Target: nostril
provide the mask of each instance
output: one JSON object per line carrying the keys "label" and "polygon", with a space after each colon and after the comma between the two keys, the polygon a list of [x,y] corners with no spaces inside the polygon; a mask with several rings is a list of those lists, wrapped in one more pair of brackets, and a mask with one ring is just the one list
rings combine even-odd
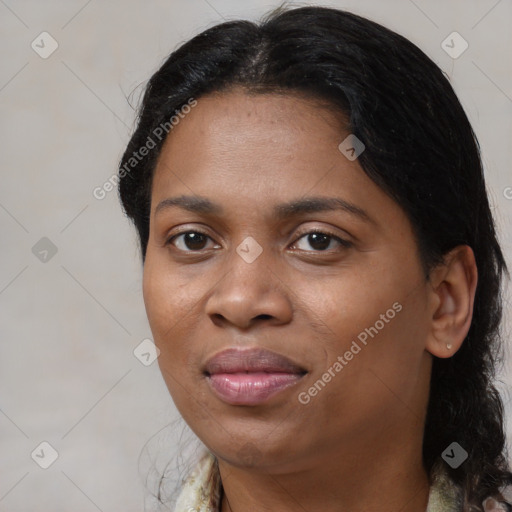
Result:
{"label": "nostril", "polygon": [[265,314],[261,314],[256,317],[256,318],[263,319],[268,319],[272,318],[272,315]]}

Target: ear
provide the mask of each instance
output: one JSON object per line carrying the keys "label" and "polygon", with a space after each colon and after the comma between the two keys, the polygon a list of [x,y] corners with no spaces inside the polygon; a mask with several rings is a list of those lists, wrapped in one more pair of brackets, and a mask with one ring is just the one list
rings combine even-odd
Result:
{"label": "ear", "polygon": [[472,321],[474,300],[478,277],[477,268],[473,251],[468,245],[462,245],[456,247],[446,254],[443,262],[432,271],[429,278],[430,287],[428,292],[429,296],[429,307],[430,331],[426,341],[426,350],[436,357],[445,358],[453,356],[460,348],[469,330]]}

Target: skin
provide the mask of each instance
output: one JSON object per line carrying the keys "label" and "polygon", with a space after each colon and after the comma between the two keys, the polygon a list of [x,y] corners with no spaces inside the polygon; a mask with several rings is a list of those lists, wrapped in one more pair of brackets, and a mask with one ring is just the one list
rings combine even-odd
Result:
{"label": "skin", "polygon": [[[177,408],[200,439],[217,456],[224,490],[221,512],[247,510],[333,512],[341,510],[392,511],[425,511],[430,486],[421,456],[432,356],[450,357],[458,350],[470,326],[477,276],[472,249],[457,246],[426,279],[411,225],[402,208],[365,175],[357,160],[349,161],[337,147],[349,133],[340,114],[300,95],[249,94],[237,88],[228,92],[200,97],[197,106],[169,133],[155,170],[151,200],[150,235],[144,268],[143,289],[148,319],[159,350],[159,367]],[[256,406],[228,405],[213,393],[202,370],[207,360],[227,347],[263,347],[284,355],[308,370],[300,382]],[[298,394],[309,389],[366,328],[372,326],[397,302],[403,307],[308,404],[299,403]],[[367,212],[367,220],[344,210],[305,212],[281,220],[271,214],[275,205],[307,196],[338,197]],[[155,212],[160,201],[182,195],[202,196],[221,205],[223,213],[192,212],[175,205]],[[262,247],[262,253],[249,264],[235,250],[250,235]],[[325,251],[307,235],[313,228],[333,235]],[[206,237],[187,246],[185,236],[170,237],[192,231],[205,233]],[[350,246],[341,245],[335,237],[348,241]]]}

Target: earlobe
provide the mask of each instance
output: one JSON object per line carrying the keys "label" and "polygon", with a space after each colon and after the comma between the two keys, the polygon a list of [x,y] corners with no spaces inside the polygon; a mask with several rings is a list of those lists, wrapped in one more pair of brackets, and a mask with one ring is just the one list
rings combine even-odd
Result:
{"label": "earlobe", "polygon": [[430,299],[431,308],[430,331],[427,337],[426,350],[436,357],[445,358],[453,356],[460,348],[468,332],[471,325],[477,281],[477,269],[473,251],[469,246],[463,245],[455,248],[445,255],[443,263],[439,265],[430,273]]}

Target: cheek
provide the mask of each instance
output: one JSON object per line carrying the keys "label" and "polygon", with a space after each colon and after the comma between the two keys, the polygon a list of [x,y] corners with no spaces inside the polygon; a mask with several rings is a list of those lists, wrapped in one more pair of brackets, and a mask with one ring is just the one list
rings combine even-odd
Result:
{"label": "cheek", "polygon": [[341,355],[344,360],[341,377],[326,397],[329,407],[341,412],[348,410],[371,424],[371,418],[376,420],[382,415],[392,416],[402,414],[405,404],[413,404],[418,401],[414,398],[422,391],[418,388],[421,379],[425,377],[424,358],[425,337],[427,329],[420,315],[421,303],[410,296],[389,305],[386,301],[383,308],[377,307],[367,320],[352,330],[353,335],[346,339],[336,352],[332,352],[330,359],[334,360]]}
{"label": "cheek", "polygon": [[165,257],[152,254],[148,249],[143,276],[143,294],[146,311],[150,325],[157,342],[164,344],[164,336],[167,332],[166,339],[172,340],[174,329],[179,329],[181,324],[186,322],[187,315],[194,311],[201,299],[201,288],[195,281],[192,287],[189,279],[183,279],[180,274],[170,267]]}
{"label": "cheek", "polygon": [[192,343],[191,333],[198,332],[205,296],[212,284],[197,276],[191,281],[190,276],[185,276],[170,268],[165,258],[148,252],[144,266],[143,283],[143,293],[146,312],[154,341],[160,352],[158,363],[163,377],[171,395],[180,411],[183,404],[190,403],[190,398],[198,393],[194,386],[203,376],[199,368],[208,344],[200,343]]}
{"label": "cheek", "polygon": [[143,282],[143,294],[147,317],[153,336],[154,342],[160,351],[158,362],[168,386],[172,384],[172,376],[180,374],[186,366],[186,362],[188,358],[186,350],[187,345],[186,341],[187,324],[193,315],[194,307],[193,303],[199,300],[188,292],[188,287],[179,284],[176,279],[176,275],[168,271],[148,256],[144,267]]}
{"label": "cheek", "polygon": [[[337,279],[331,279],[316,289],[314,293],[310,295],[310,304],[314,304],[316,312],[330,329],[333,333],[332,342],[337,341],[338,346],[333,347],[342,350],[344,345],[378,322],[378,332],[385,330],[392,321],[396,318],[399,305],[392,306],[403,298],[404,292],[390,273],[382,272],[378,270],[370,272],[359,272],[354,268],[343,270]],[[381,320],[381,315],[385,316]],[[364,339],[364,334],[360,337]]]}
{"label": "cheek", "polygon": [[192,386],[188,382],[189,377],[187,361],[189,357],[187,350],[187,344],[182,342],[186,337],[186,313],[190,308],[185,294],[179,291],[184,289],[177,287],[174,279],[167,273],[159,271],[158,267],[146,259],[143,278],[143,294],[147,317],[153,335],[153,339],[160,352],[157,361],[164,381],[173,400],[180,411],[183,409],[182,404],[187,402],[193,394]]}
{"label": "cheek", "polygon": [[[408,273],[406,267],[383,270],[376,267],[372,272],[359,273],[355,271],[348,272],[338,279],[315,289],[315,293],[311,294],[309,303],[315,305],[316,314],[328,328],[330,335],[323,338],[327,365],[318,369],[317,379],[329,368],[336,376],[326,395],[326,399],[334,401],[331,405],[351,403],[356,410],[364,403],[385,402],[391,395],[385,386],[393,390],[410,389],[410,384],[417,379],[424,352],[425,339],[428,330],[424,286],[419,275],[414,268]],[[342,369],[332,367],[339,357],[343,358]]]}

